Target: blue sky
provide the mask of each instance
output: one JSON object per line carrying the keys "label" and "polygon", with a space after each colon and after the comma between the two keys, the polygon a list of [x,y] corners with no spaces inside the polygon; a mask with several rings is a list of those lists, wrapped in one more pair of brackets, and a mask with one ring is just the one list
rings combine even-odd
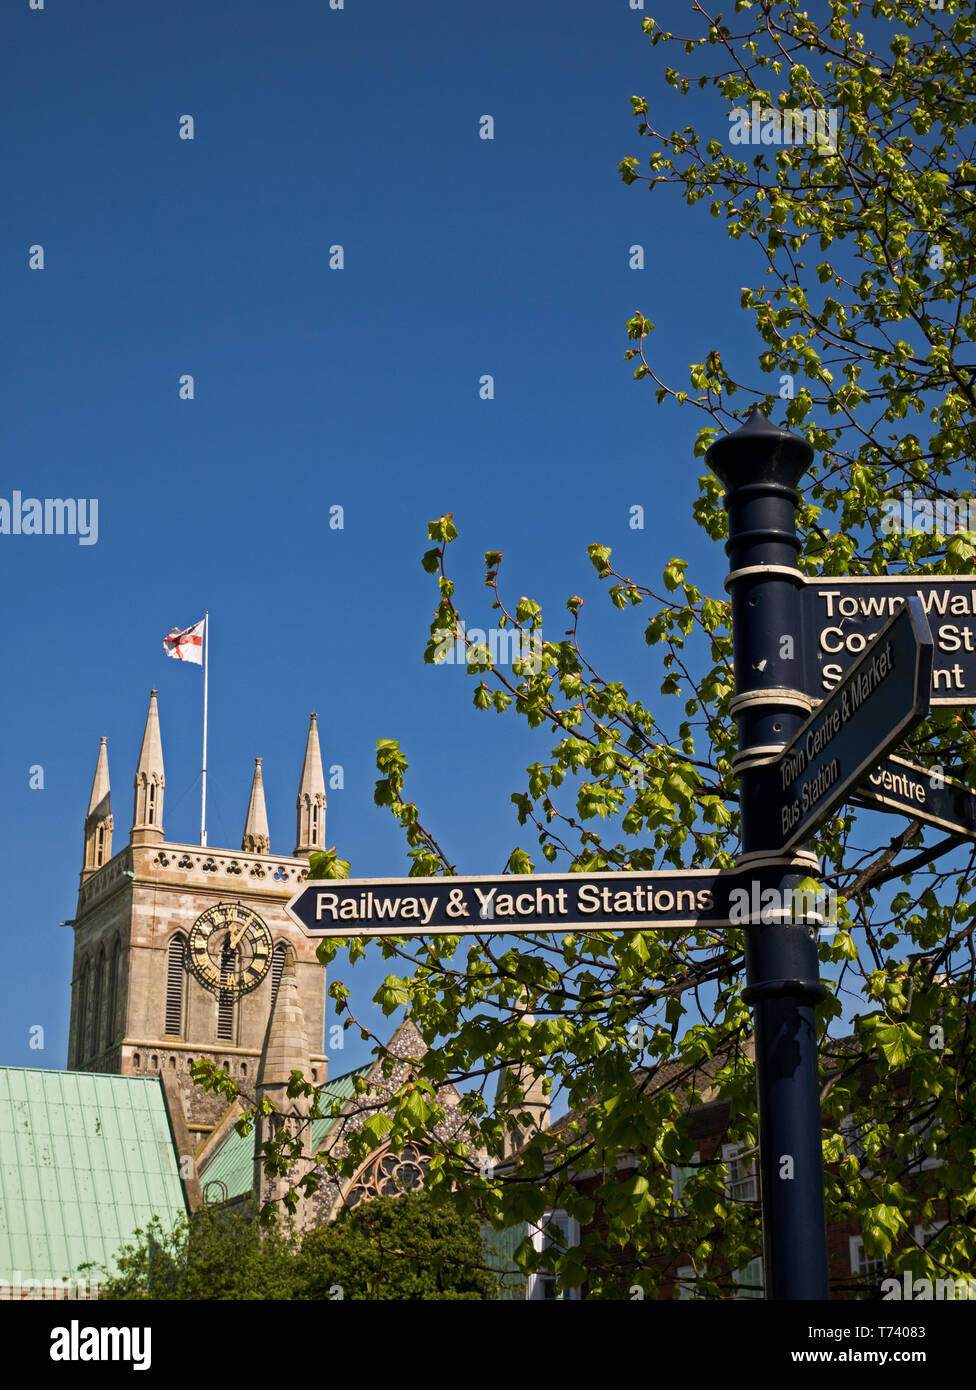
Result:
{"label": "blue sky", "polygon": [[[422,663],[436,588],[420,566],[429,518],[453,510],[462,535],[452,549],[459,604],[473,625],[491,625],[482,554],[503,550],[502,591],[542,602],[545,634],[562,635],[570,593],[585,596],[585,648],[598,669],[652,700],[661,676],[642,638],[643,616],[613,611],[585,553],[589,541],[610,545],[623,571],[652,582],[674,554],[690,557],[700,586],[720,596],[726,556],[694,526],[696,413],[658,405],[624,362],[627,319],[640,308],[658,325],[652,349],[678,387],[710,349],[753,364],[756,350],[738,295],[763,269],[702,205],[687,210],[675,192],[623,186],[616,163],[650,148],[636,136],[629,95],[656,95],[662,123],[728,130],[723,106],[709,93],[681,104],[663,84],[663,50],[651,48],[627,2],[399,6],[383,0],[293,0],[74,5],[16,3],[0,17],[5,144],[0,161],[6,208],[0,246],[6,330],[4,494],[99,499],[98,544],[67,537],[0,536],[9,653],[0,693],[5,962],[0,985],[0,1060],[11,1065],[65,1065],[71,942],[85,811],[100,735],[108,735],[118,849],[131,821],[131,785],[150,687],[158,687],[166,764],[166,838],[195,842],[199,815],[200,674],[164,657],[162,636],[211,612],[209,843],[239,847],[254,756],[263,756],[273,849],[291,852],[298,776],[309,710],[318,710],[326,766],[342,765],[345,787],[329,793],[328,837],[359,877],[406,873],[406,846],[393,819],[373,805],[376,739],[398,738],[411,764],[407,791],[462,873],[499,873],[516,843],[534,850],[510,803],[528,763],[547,754],[546,732],[476,711],[464,669]],[[340,969],[362,1013],[388,965]],[[44,245],[44,270],[28,270],[28,247]],[[629,528],[631,505],[646,507],[646,529]],[[35,1024],[46,1028],[44,1053],[27,1046]],[[363,1060],[351,1040],[334,1071]],[[632,244],[645,247],[646,269],[629,269]],[[29,789],[30,766],[44,767],[44,790]],[[345,268],[330,270],[329,247],[343,246]],[[194,376],[194,400],[178,398],[184,373]],[[194,116],[194,140],[178,138],[184,114]],[[494,400],[479,398],[482,375],[494,377]],[[484,114],[494,118],[494,140],[478,138]],[[344,529],[328,527],[332,505],[343,507]]]}

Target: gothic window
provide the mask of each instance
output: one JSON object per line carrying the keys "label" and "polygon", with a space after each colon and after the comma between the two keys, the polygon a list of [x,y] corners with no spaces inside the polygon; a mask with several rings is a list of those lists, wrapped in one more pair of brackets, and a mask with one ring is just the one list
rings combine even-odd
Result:
{"label": "gothic window", "polygon": [[313,802],[310,809],[310,840],[313,844],[318,842],[319,820],[319,807],[317,803]]}
{"label": "gothic window", "polygon": [[424,1154],[414,1144],[407,1144],[399,1154],[387,1149],[367,1162],[350,1184],[343,1200],[344,1206],[353,1207],[364,1201],[377,1196],[396,1195],[423,1188],[428,1169],[428,1156]]}
{"label": "gothic window", "polygon": [[155,824],[156,798],[156,785],[154,781],[150,781],[147,788],[147,800],[146,804],[147,808],[146,820],[148,824]]}
{"label": "gothic window", "polygon": [[112,949],[109,967],[107,995],[108,1002],[107,1013],[107,1033],[106,1044],[110,1046],[116,1035],[121,961],[121,943],[117,937]]}
{"label": "gothic window", "polygon": [[[218,1000],[217,1039],[223,1041],[234,1043],[234,993],[226,989],[221,989]],[[238,952],[225,945],[221,957],[221,983],[237,973]]]}
{"label": "gothic window", "polygon": [[276,1000],[285,958],[286,943],[279,942],[273,949],[271,975],[272,987],[271,1002],[273,1007]]}
{"label": "gothic window", "polygon": [[101,1019],[104,977],[105,973],[105,959],[104,950],[100,949],[93,973],[89,1019],[89,1044],[88,1049],[89,1055],[94,1056],[99,1052],[101,1040]]}
{"label": "gothic window", "polygon": [[168,948],[165,1025],[165,1033],[169,1036],[182,1036],[184,1023],[186,979],[185,962],[186,939],[182,933],[177,933],[171,940]]}
{"label": "gothic window", "polygon": [[80,975],[76,1019],[76,1032],[78,1060],[83,1060],[87,1054],[88,1016],[91,974],[89,961],[86,959],[82,967]]}
{"label": "gothic window", "polygon": [[105,850],[106,832],[104,824],[100,824],[96,829],[95,842],[94,867],[101,867],[105,861]]}

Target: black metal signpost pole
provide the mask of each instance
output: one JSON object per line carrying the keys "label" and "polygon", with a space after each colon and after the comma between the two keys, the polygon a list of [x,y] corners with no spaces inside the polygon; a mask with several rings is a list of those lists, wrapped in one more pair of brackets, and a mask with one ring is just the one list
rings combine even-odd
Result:
{"label": "black metal signpost pole", "polygon": [[803,851],[775,853],[760,804],[758,767],[776,757],[804,722],[812,703],[804,693],[800,578],[795,520],[798,482],[814,457],[811,448],[799,437],[770,425],[756,409],[744,427],[711,445],[705,460],[726,487],[730,568],[727,586],[731,594],[736,695],[732,706],[738,727],[737,771],[742,815],[742,853],[736,867],[750,871],[767,900],[781,904],[746,927],[747,1000],[754,1008],[766,1299],[778,1300],[827,1299],[828,1285],[815,1005],[826,993],[820,982],[815,928],[790,912],[793,887],[818,870],[817,860]]}

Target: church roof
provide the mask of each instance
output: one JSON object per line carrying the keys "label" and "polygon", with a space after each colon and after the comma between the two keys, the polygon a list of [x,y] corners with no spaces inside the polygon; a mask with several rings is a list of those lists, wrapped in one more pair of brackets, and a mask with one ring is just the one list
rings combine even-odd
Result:
{"label": "church roof", "polygon": [[156,1214],[167,1228],[187,1210],[163,1089],[159,1079],[51,1070],[0,1067],[0,1278],[15,1286],[30,1281],[61,1283],[81,1279],[97,1283],[97,1272],[78,1273],[80,1265],[88,1260],[113,1270],[115,1252]]}
{"label": "church roof", "polygon": [[[254,1134],[240,1135],[232,1126],[211,1157],[203,1163],[200,1180],[205,1202],[210,1203],[229,1200],[252,1191],[254,1186]],[[369,1062],[364,1065],[327,1081],[318,1092],[323,1103],[348,1102],[355,1094],[355,1078],[368,1076],[375,1063]],[[336,1120],[332,1115],[312,1121],[311,1141],[314,1148],[319,1149]]]}

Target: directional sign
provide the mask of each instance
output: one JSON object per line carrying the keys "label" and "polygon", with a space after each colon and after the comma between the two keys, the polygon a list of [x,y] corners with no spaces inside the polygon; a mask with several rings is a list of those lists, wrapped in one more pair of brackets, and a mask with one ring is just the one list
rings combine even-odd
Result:
{"label": "directional sign", "polygon": [[877,767],[857,790],[857,798],[871,805],[902,813],[969,839],[976,839],[976,795],[962,784],[941,775],[937,770],[923,767],[893,756]]}
{"label": "directional sign", "polygon": [[976,705],[976,577],[873,576],[806,580],[801,593],[807,692],[818,698],[834,689],[842,677],[908,595],[921,599],[935,642],[932,678],[931,704],[957,706]]}
{"label": "directional sign", "polygon": [[762,823],[765,843],[787,849],[803,843],[865,779],[867,775],[928,712],[934,642],[919,598],[911,597],[897,609],[829,697],[823,701],[776,760],[761,766],[749,781],[749,815]]}
{"label": "directional sign", "polygon": [[462,876],[310,881],[286,904],[290,915],[311,937],[447,935],[553,931],[661,929],[727,926],[748,920],[750,885],[735,871],[692,870],[554,875],[509,875],[491,878]]}

